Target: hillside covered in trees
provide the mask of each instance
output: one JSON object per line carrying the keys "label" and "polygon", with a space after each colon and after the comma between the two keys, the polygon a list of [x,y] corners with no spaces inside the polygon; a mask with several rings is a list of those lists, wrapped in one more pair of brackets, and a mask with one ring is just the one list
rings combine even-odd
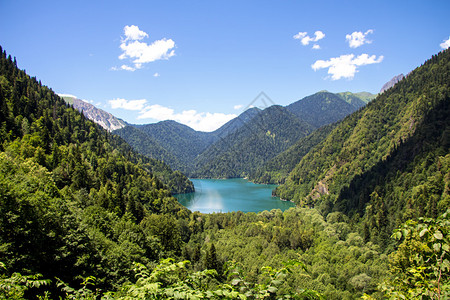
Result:
{"label": "hillside covered in trees", "polygon": [[392,230],[402,222],[415,216],[425,216],[435,218],[446,211],[450,204],[449,186],[450,106],[450,51],[443,51],[412,72],[404,79],[369,103],[365,108],[347,117],[321,142],[306,155],[289,175],[284,185],[280,186],[276,191],[282,198],[292,200],[303,206],[317,207],[325,214],[335,211],[343,212],[350,217],[364,217],[365,236],[366,240],[386,241]]}
{"label": "hillside covered in trees", "polygon": [[138,152],[149,157],[162,160],[173,168],[181,171],[190,177],[201,178],[221,178],[258,177],[254,173],[266,163],[285,150],[292,146],[300,139],[322,126],[336,122],[360,108],[376,96],[369,93],[333,93],[322,91],[299,100],[285,107],[274,105],[262,109],[254,107],[247,110],[218,129],[212,132],[200,132],[173,121],[162,121],[154,124],[138,125],[132,125],[113,131],[123,138]]}
{"label": "hillside covered in trees", "polygon": [[[0,67],[0,256],[0,299],[52,299],[56,298],[79,299],[350,299],[418,298],[443,299],[449,296],[449,245],[450,211],[446,213],[449,199],[448,122],[450,51],[442,52],[411,73],[406,79],[339,123],[323,128],[315,135],[305,131],[302,139],[265,166],[264,173],[276,175],[276,165],[282,163],[279,178],[283,178],[292,166],[296,165],[277,192],[304,207],[245,214],[241,212],[209,214],[188,211],[172,197],[170,189],[189,187],[189,182],[180,172],[173,172],[163,164],[137,154],[119,137],[109,133],[87,119],[35,78],[18,69],[16,61],[1,50]],[[167,173],[167,177],[158,174],[158,163]]]}

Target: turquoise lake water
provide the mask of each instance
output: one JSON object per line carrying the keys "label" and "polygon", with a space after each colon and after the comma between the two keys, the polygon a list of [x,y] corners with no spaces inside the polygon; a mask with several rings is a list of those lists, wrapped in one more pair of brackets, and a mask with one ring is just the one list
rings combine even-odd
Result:
{"label": "turquoise lake water", "polygon": [[272,197],[272,190],[277,186],[273,185],[264,185],[252,183],[245,179],[191,179],[195,187],[196,192],[188,194],[176,195],[176,197],[180,203],[192,211],[199,211],[203,213],[224,212],[238,211],[247,212],[258,212],[266,210],[277,209],[285,210],[296,205],[290,202],[282,201],[277,197]]}

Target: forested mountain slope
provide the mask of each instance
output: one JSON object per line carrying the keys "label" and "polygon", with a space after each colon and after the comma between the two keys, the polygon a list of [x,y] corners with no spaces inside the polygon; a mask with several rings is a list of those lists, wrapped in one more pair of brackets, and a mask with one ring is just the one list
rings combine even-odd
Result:
{"label": "forested mountain slope", "polygon": [[[315,123],[320,123],[324,120],[328,120],[324,124],[334,120],[339,120],[350,113],[362,107],[372,100],[376,95],[366,92],[357,93],[345,92],[333,94],[326,91],[322,91],[292,104],[287,108],[291,107],[291,110],[298,110],[300,114],[309,115],[309,118],[313,118]],[[281,153],[250,174],[249,179],[257,183],[276,184],[282,184],[290,173],[301,160],[310,150],[324,139],[336,127],[337,123],[323,126],[315,131],[310,135],[301,139],[286,151]],[[323,111],[323,116],[317,113],[312,113],[312,110]],[[347,104],[352,105],[351,109]],[[343,104],[343,100],[347,103]]]}
{"label": "forested mountain slope", "polygon": [[249,180],[250,180],[256,183],[271,184],[280,184],[284,183],[289,174],[309,151],[327,137],[328,134],[335,128],[337,123],[332,123],[334,124],[327,125],[315,130],[309,135],[299,140],[291,147],[265,163],[265,164],[249,175]]}
{"label": "forested mountain slope", "polygon": [[261,109],[257,108],[258,107],[254,107],[248,109],[242,113],[237,117],[229,121],[225,124],[213,132],[212,133],[216,138],[216,140],[222,138],[224,138],[231,133],[235,131],[243,126],[261,112]]}
{"label": "forested mountain slope", "polygon": [[274,105],[266,109],[261,112],[239,129],[235,131],[213,144],[204,152],[200,155],[196,161],[195,171],[193,175],[195,177],[224,178],[244,177],[267,161],[294,144],[297,140],[309,134],[314,130],[313,126],[299,119],[283,107]]}
{"label": "forested mountain slope", "polygon": [[386,240],[393,228],[406,219],[415,216],[428,216],[435,217],[445,211],[449,206],[449,145],[450,57],[450,51],[445,50],[426,62],[393,87],[377,97],[364,108],[347,117],[317,146],[305,156],[287,178],[286,183],[278,188],[276,192],[283,198],[292,200],[301,205],[320,208],[325,214],[332,211],[342,211],[351,216],[355,214],[363,216],[366,230],[366,238],[382,242]]}
{"label": "forested mountain slope", "polygon": [[345,94],[347,99],[346,99],[338,94],[331,93],[326,91],[322,91],[307,97],[306,97],[287,106],[286,108],[300,119],[318,128],[324,125],[333,123],[339,120],[366,104],[359,98],[350,94]]}
{"label": "forested mountain slope", "polygon": [[178,170],[184,170],[184,165],[171,153],[143,131],[131,125],[127,125],[126,127],[116,130],[112,133],[121,137],[136,151],[141,154],[146,156],[163,162],[171,166],[171,168]]}
{"label": "forested mountain slope", "polygon": [[[380,240],[385,232],[375,235],[373,231],[383,229],[388,213],[382,196],[392,191],[402,194],[398,179],[414,192],[405,215],[414,217],[448,207],[448,101],[438,101],[449,92],[442,84],[428,85],[427,103],[421,109],[430,109],[424,118],[408,125],[417,126],[411,136],[398,144],[386,159],[349,185],[344,197],[335,199],[339,210],[322,216],[317,209],[295,207],[283,212],[276,210],[245,214],[241,212],[209,214],[192,213],[179,205],[162,182],[152,172],[153,162],[134,152],[120,138],[105,131],[63,101],[49,89],[17,68],[16,62],[0,49],[0,298],[7,299],[322,299],[357,299],[364,295],[366,299],[408,295],[417,299],[420,295],[449,297],[448,248],[450,215],[443,214],[439,219],[422,219],[408,222],[392,235],[400,240],[398,250],[387,256],[394,248],[382,247],[366,239]],[[360,223],[340,211],[352,211],[353,194],[358,195],[358,186],[369,187],[374,179],[380,186],[371,197],[373,205]],[[441,55],[425,65],[431,68],[434,76],[448,82],[448,59],[444,69]],[[392,170],[391,164],[402,168],[402,161],[406,170],[385,178],[383,170]],[[325,139],[312,152],[327,144]],[[409,153],[416,157],[410,165]],[[345,130],[338,125],[332,132]],[[382,183],[392,179],[392,186]],[[322,205],[322,213],[326,212],[327,205]],[[283,136],[266,132],[271,137]],[[391,272],[391,281],[384,281]]]}
{"label": "forested mountain slope", "polygon": [[251,108],[213,132],[199,132],[174,121],[163,121],[155,124],[137,125],[130,125],[121,129],[115,130],[114,133],[125,139],[135,150],[144,155],[164,161],[174,169],[179,170],[187,174],[192,174],[196,158],[209,146],[219,139],[224,137],[242,127],[250,120],[260,112],[259,108]]}
{"label": "forested mountain slope", "polygon": [[187,126],[171,120],[167,120],[153,124],[141,125],[133,125],[137,128],[141,130],[152,138],[169,151],[183,163],[187,165],[191,163],[199,153],[203,152],[214,140],[214,136],[209,133],[196,131],[193,129]]}
{"label": "forested mountain slope", "polygon": [[[178,173],[174,173],[166,166],[135,153],[122,139],[107,132],[66,103],[50,89],[17,68],[17,63],[0,48],[0,164],[0,253],[2,269],[30,273],[41,273],[47,278],[57,277],[64,281],[71,283],[78,281],[77,276],[97,276],[99,286],[109,286],[122,282],[131,271],[133,261],[145,262],[156,258],[165,250],[153,241],[156,236],[149,233],[149,229],[139,223],[155,214],[188,214],[187,210],[179,204],[161,180],[151,170],[169,173],[161,174],[164,180],[168,178],[184,189],[192,187],[187,178]],[[170,247],[170,251],[176,251],[175,247]]]}
{"label": "forested mountain slope", "polygon": [[[292,145],[296,136],[303,137],[303,133],[299,134],[297,126],[299,122],[312,129],[337,121],[363,106],[374,96],[369,93],[359,93],[355,94],[348,92],[335,94],[324,91],[304,98],[286,107],[283,116],[279,116],[280,109],[267,109],[263,111],[256,107],[248,109],[236,118],[228,122],[214,132],[198,132],[186,126],[173,121],[165,121],[153,124],[141,125],[130,125],[135,128],[126,127],[113,132],[124,138],[136,151],[149,157],[160,159],[167,163],[173,168],[193,177],[213,177],[220,178],[248,176],[250,170],[254,170],[283,150]],[[289,143],[281,139],[272,139],[273,149],[263,154],[264,158],[258,153],[259,158],[251,157],[250,153],[244,154],[246,147],[252,151],[259,152],[263,149],[256,149],[256,144],[250,145],[248,128],[244,129],[252,122],[261,123],[264,118],[273,120],[280,118],[279,125],[274,122],[265,130],[273,132],[280,124],[285,135],[291,130]],[[259,131],[253,123],[252,129],[257,136]],[[255,144],[260,137],[255,136],[251,139]],[[288,122],[285,118],[293,122],[291,127]],[[247,132],[237,134],[239,130]],[[236,158],[236,153],[241,158]],[[287,112],[293,113],[288,116]],[[259,117],[259,121],[254,118]]]}

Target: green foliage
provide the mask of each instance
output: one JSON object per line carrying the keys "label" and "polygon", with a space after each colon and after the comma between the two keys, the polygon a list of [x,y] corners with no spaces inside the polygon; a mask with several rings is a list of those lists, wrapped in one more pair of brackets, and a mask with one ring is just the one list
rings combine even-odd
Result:
{"label": "green foliage", "polygon": [[448,211],[436,219],[430,218],[420,218],[416,221],[410,220],[405,223],[393,233],[392,237],[401,242],[397,249],[390,257],[390,270],[393,276],[380,287],[390,299],[446,299],[450,297],[450,209]]}
{"label": "green foliage", "polygon": [[249,179],[257,183],[270,184],[281,184],[285,182],[285,180],[289,174],[307,153],[314,147],[327,137],[327,136],[337,124],[330,124],[322,127],[314,131],[309,135],[299,140],[287,150],[281,153],[266,163],[260,168],[259,168],[249,176]]}
{"label": "green foliage", "polygon": [[52,280],[57,277],[71,285],[79,285],[79,277],[95,276],[98,280],[97,284],[103,288],[121,284],[131,275],[133,261],[148,263],[152,259],[158,259],[161,251],[166,251],[156,236],[148,233],[140,222],[151,214],[172,214],[182,218],[189,213],[180,205],[153,171],[167,173],[161,176],[163,180],[170,179],[172,186],[180,190],[187,186],[187,179],[179,172],[173,172],[162,164],[137,154],[120,138],[105,131],[68,105],[48,88],[16,67],[12,60],[1,49],[0,66],[0,102],[2,118],[0,125],[1,144],[0,165],[0,253],[8,270],[13,270],[21,274],[40,274]]}
{"label": "green foliage", "polygon": [[449,199],[447,187],[449,183],[448,169],[450,110],[450,51],[443,51],[412,72],[403,80],[358,111],[347,117],[319,144],[304,156],[285,181],[276,191],[281,198],[291,200],[302,206],[318,207],[324,215],[334,211],[340,211],[357,220],[363,216],[364,238],[382,244],[387,244],[389,235],[398,224],[414,216],[436,217],[448,207]]}
{"label": "green foliage", "polygon": [[323,294],[326,299],[356,299],[364,293],[377,293],[376,286],[382,281],[387,269],[387,259],[378,246],[372,243],[365,243],[361,235],[353,231],[342,213],[331,214],[326,222],[316,209],[292,208],[283,212],[275,210],[258,213],[233,213],[202,215],[202,229],[191,235],[191,239],[183,252],[185,258],[192,260],[193,269],[203,269],[203,259],[194,259],[197,245],[201,244],[201,255],[206,259],[210,245],[214,244],[218,262],[225,262],[225,270],[230,269],[230,262],[235,261],[233,268],[241,275],[228,281],[240,278],[239,288],[244,287],[244,282],[257,284],[248,286],[252,289],[261,283],[267,287],[268,274],[261,268],[264,266],[279,270],[285,266],[280,262],[287,261],[301,261],[305,265],[295,265],[295,272],[288,273],[282,285],[277,286],[277,294],[302,293],[302,290],[314,290]]}
{"label": "green foliage", "polygon": [[216,270],[207,270],[196,272],[189,270],[190,261],[185,261],[176,263],[171,259],[163,260],[151,273],[144,265],[136,264],[135,268],[137,280],[136,283],[124,285],[121,290],[112,296],[116,299],[233,299],[276,299],[310,299],[324,299],[319,293],[309,290],[302,290],[293,294],[287,294],[277,295],[278,287],[282,285],[288,275],[293,272],[300,263],[296,263],[292,262],[279,270],[268,267],[263,268],[264,283],[256,284],[243,281],[243,276],[237,268],[235,263],[230,263],[227,271],[228,277],[228,281],[224,283],[220,283],[216,278],[218,277]]}
{"label": "green foliage", "polygon": [[[19,273],[14,273],[9,276],[3,273],[6,269],[5,265],[0,261],[0,299],[4,299],[15,300],[25,299],[26,293],[31,291],[36,290],[49,285],[51,280],[41,279],[42,275],[41,274],[31,275],[23,275]],[[40,299],[49,299],[46,297],[49,293],[44,293],[44,296]]]}
{"label": "green foliage", "polygon": [[[449,71],[450,50],[434,57],[393,88],[338,124],[325,127],[306,138],[266,165],[269,160],[311,132],[315,127],[301,121],[285,108],[275,106],[248,117],[242,126],[231,125],[224,138],[219,140],[194,160],[199,176],[236,177],[247,175],[264,166],[256,176],[280,182],[291,171],[285,183],[277,192],[285,199],[293,199],[300,204],[318,208],[292,208],[284,212],[276,210],[245,214],[241,212],[207,215],[189,212],[178,203],[169,190],[181,192],[189,190],[189,181],[179,172],[173,172],[164,164],[137,154],[120,138],[103,130],[66,104],[48,88],[18,69],[15,62],[1,50],[0,69],[0,253],[3,261],[0,279],[0,295],[5,298],[64,297],[71,299],[324,299],[347,299],[389,296],[448,298],[449,251],[448,214],[436,219],[450,204]],[[175,147],[188,147],[197,155],[213,142],[201,140],[212,135],[189,132],[180,140],[170,133],[179,126],[169,121],[158,126],[164,134],[157,138]],[[387,271],[388,237],[401,221],[420,216],[428,217],[407,223],[393,235],[402,241],[390,260],[392,275],[378,291],[375,287],[385,280]],[[322,93],[327,103],[334,107],[334,96]],[[351,104],[354,99],[346,93],[343,97]],[[284,164],[278,171],[276,164]]]}

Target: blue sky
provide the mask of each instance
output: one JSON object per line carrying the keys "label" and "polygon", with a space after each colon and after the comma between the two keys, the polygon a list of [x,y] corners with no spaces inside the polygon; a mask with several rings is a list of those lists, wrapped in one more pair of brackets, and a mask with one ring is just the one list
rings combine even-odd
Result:
{"label": "blue sky", "polygon": [[241,112],[261,92],[265,92],[275,104],[286,105],[321,90],[377,93],[384,83],[400,73],[407,73],[450,44],[450,1],[247,1],[46,1],[0,0],[0,46],[18,60],[18,65],[58,93],[75,95],[131,123],[151,123],[165,119],[174,119],[198,130],[211,131]]}

